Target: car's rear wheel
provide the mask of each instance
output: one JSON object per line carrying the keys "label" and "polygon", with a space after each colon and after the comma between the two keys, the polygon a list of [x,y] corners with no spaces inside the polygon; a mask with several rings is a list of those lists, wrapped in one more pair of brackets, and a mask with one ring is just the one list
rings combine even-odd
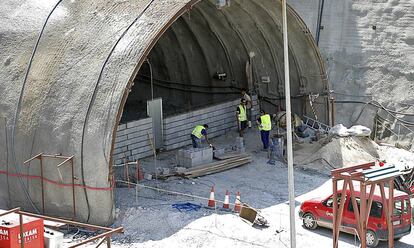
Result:
{"label": "car's rear wheel", "polygon": [[370,230],[367,230],[366,237],[366,243],[368,247],[376,247],[378,245],[379,241],[377,236],[376,233]]}
{"label": "car's rear wheel", "polygon": [[316,219],[313,214],[309,213],[305,213],[307,214],[304,214],[303,219],[303,223],[304,227],[308,229],[312,229],[312,230],[317,228],[317,224]]}

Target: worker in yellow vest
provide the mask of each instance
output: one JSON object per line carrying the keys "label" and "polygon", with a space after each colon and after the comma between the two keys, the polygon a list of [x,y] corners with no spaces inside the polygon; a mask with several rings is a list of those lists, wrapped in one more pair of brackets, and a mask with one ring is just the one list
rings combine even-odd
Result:
{"label": "worker in yellow vest", "polygon": [[270,115],[268,114],[263,110],[260,111],[260,116],[257,120],[257,123],[261,134],[261,138],[263,145],[263,149],[266,150],[268,149],[269,145],[269,140],[270,132],[272,128],[271,119]]}
{"label": "worker in yellow vest", "polygon": [[246,129],[248,125],[247,112],[246,104],[246,100],[242,98],[241,101],[240,105],[238,106],[236,114],[238,122],[239,132],[239,136],[242,137],[243,137],[244,130]]}
{"label": "worker in yellow vest", "polygon": [[207,135],[207,133],[208,125],[206,124],[202,125],[197,125],[194,129],[191,134],[191,137],[193,148],[201,148],[201,142],[203,137],[204,137],[207,143],[211,146],[212,146],[209,141]]}

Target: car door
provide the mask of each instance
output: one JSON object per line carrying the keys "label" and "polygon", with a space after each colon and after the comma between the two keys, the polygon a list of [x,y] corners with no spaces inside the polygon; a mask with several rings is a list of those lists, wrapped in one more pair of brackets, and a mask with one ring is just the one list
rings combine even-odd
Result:
{"label": "car door", "polygon": [[399,198],[394,200],[394,210],[392,219],[393,223],[394,229],[398,229],[402,230],[407,228],[406,227],[411,225],[411,219],[410,221],[411,213],[411,208],[410,203],[408,197],[407,199],[401,198]]}
{"label": "car door", "polygon": [[332,195],[326,199],[320,204],[318,204],[315,210],[316,214],[317,212],[318,220],[318,224],[325,227],[332,228],[333,216],[333,207],[332,209],[333,203],[333,199]]}
{"label": "car door", "polygon": [[[383,204],[377,201],[373,201],[371,207],[371,209],[369,215],[367,226],[368,229],[375,230],[378,228],[381,228],[382,219],[383,211]],[[347,229],[346,232],[351,233],[356,233],[357,222],[355,216],[353,205],[351,201],[350,200],[345,211],[342,226]],[[357,207],[358,205],[358,210],[360,210],[360,198],[356,196]]]}
{"label": "car door", "polygon": [[[329,197],[320,204],[316,210],[317,213],[320,218],[319,219],[320,225],[325,227],[332,228],[333,226],[333,195]],[[337,204],[339,209],[341,194],[338,194]],[[345,201],[346,203],[346,199],[345,197]]]}

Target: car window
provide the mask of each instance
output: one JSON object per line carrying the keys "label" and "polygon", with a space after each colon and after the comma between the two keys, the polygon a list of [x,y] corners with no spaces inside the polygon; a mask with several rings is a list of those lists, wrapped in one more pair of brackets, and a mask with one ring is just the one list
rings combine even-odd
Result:
{"label": "car window", "polygon": [[408,214],[409,213],[410,205],[410,201],[407,199],[405,199],[404,202],[405,202],[404,207],[404,214]]}
{"label": "car window", "polygon": [[[328,207],[333,207],[333,196],[332,196],[328,199],[327,199],[324,205]],[[339,206],[341,199],[341,194],[338,194],[337,203],[338,201],[338,206]],[[345,197],[345,203],[346,201],[346,195]]]}
{"label": "car window", "polygon": [[[370,214],[371,217],[380,218],[381,218],[382,214],[382,211],[383,207],[382,203],[375,201],[373,201],[372,204]],[[348,209],[350,212],[354,212],[354,210],[353,205],[351,200],[348,205]],[[360,209],[360,198],[356,197],[356,200],[359,211]]]}
{"label": "car window", "polygon": [[402,215],[403,208],[402,201],[398,200],[399,201],[395,201],[394,204],[394,210],[393,215],[396,216]]}

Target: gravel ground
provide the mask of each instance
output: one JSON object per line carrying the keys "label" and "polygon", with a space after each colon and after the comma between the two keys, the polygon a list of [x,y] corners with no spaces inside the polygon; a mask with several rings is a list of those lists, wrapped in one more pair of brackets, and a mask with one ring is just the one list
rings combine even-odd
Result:
{"label": "gravel ground", "polygon": [[[113,247],[119,248],[134,247],[283,247],[290,247],[289,228],[287,181],[287,166],[281,162],[274,165],[267,164],[267,153],[260,151],[260,143],[257,133],[251,132],[246,135],[249,140],[246,145],[248,151],[253,155],[253,162],[244,166],[212,175],[189,180],[181,179],[162,181],[143,181],[145,185],[208,198],[211,186],[215,186],[217,200],[224,200],[225,191],[229,190],[231,194],[229,202],[234,203],[236,191],[240,191],[242,201],[260,210],[261,214],[271,223],[268,228],[257,228],[250,225],[234,213],[223,211],[220,204],[215,210],[206,208],[207,201],[183,196],[160,192],[144,188],[118,188],[116,192],[116,202],[117,220],[114,226],[124,226],[125,234],[113,236]],[[314,197],[328,196],[331,188],[331,182],[325,171],[321,172],[299,167],[295,167],[295,176],[296,216],[297,247],[332,247],[331,230],[322,228],[312,231],[303,228],[297,212],[301,202]],[[197,211],[181,212],[173,208],[171,204],[187,202],[203,206]],[[339,247],[359,247],[359,241],[352,235],[341,234]],[[414,233],[396,242],[395,247],[414,247]],[[234,133],[216,140],[214,145],[223,145],[228,140],[235,137]],[[387,247],[387,243],[380,243],[380,247]],[[165,157],[169,159],[168,153]]]}

